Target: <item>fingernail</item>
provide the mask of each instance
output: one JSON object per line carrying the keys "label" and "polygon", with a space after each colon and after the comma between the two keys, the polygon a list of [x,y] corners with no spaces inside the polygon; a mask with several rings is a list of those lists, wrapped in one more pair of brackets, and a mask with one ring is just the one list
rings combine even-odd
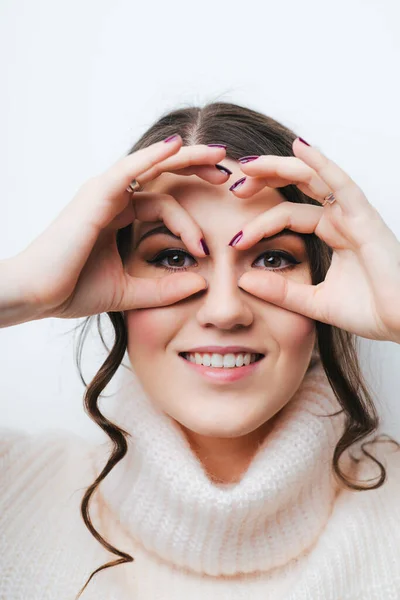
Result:
{"label": "fingernail", "polygon": [[178,134],[174,134],[168,137],[169,138],[164,139],[164,142],[169,142],[174,140],[178,138],[179,136]]}
{"label": "fingernail", "polygon": [[200,241],[201,245],[203,250],[206,255],[210,255],[210,252],[208,247],[203,237]]}
{"label": "fingernail", "polygon": [[234,191],[235,190],[243,184],[246,179],[246,177],[242,177],[242,178],[236,181],[229,189],[230,191]]}
{"label": "fingernail", "polygon": [[210,147],[218,147],[226,149],[227,147],[226,145],[222,144],[206,144]]}
{"label": "fingernail", "polygon": [[256,155],[250,155],[252,156],[247,156],[239,158],[238,161],[243,164],[254,160],[260,157]]}
{"label": "fingernail", "polygon": [[243,236],[243,231],[241,230],[233,237],[229,244],[229,246],[235,246],[240,240]]}
{"label": "fingernail", "polygon": [[302,138],[301,137],[297,138],[303,143],[308,146],[310,146],[310,144]]}
{"label": "fingernail", "polygon": [[221,166],[223,165],[216,164],[215,167],[226,174],[230,176],[232,173],[228,168]]}

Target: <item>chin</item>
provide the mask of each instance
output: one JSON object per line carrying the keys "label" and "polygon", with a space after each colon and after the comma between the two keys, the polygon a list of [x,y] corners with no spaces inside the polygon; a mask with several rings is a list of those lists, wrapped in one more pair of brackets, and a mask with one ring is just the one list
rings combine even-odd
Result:
{"label": "chin", "polygon": [[177,405],[162,406],[161,409],[183,429],[203,436],[225,438],[234,438],[249,434],[257,429],[268,420],[268,413],[266,413],[265,398],[255,399],[252,403],[248,397],[245,403],[242,395],[238,399],[216,397],[209,394],[206,402],[200,396],[198,400],[193,398],[189,404],[182,401]]}

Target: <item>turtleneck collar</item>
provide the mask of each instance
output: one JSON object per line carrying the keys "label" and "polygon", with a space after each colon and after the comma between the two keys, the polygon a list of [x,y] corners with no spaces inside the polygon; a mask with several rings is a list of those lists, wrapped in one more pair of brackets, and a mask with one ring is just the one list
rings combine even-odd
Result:
{"label": "turtleneck collar", "polygon": [[[274,427],[260,446],[240,481],[233,484],[217,484],[210,479],[178,424],[150,402],[133,372],[123,367],[118,392],[113,400],[112,414],[108,411],[107,416],[129,433],[127,454],[112,470],[101,483],[98,492],[102,501],[116,518],[127,535],[163,560],[176,566],[212,576],[235,575],[241,573],[265,572],[284,565],[312,547],[328,520],[340,486],[331,469],[333,450],[343,431],[343,413],[336,416],[322,417],[341,410],[321,364],[318,360],[309,367],[297,392],[274,418]],[[98,472],[105,466],[104,456],[99,455]],[[111,455],[108,443],[106,456]]]}

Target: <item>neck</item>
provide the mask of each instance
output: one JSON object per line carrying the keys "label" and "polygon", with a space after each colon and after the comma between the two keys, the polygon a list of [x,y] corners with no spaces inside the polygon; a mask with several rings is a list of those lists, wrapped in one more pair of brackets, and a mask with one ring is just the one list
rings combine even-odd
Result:
{"label": "neck", "polygon": [[181,429],[187,440],[193,453],[196,455],[210,479],[218,483],[232,483],[239,482],[260,447],[263,443],[268,433],[272,428],[272,418],[255,430],[247,434],[241,436],[230,438],[217,438],[198,434],[188,429],[180,423],[176,423]]}
{"label": "neck", "polygon": [[[109,511],[113,534],[121,527],[128,540],[168,563],[196,572],[215,576],[270,571],[297,558],[314,544],[329,519],[340,485],[331,467],[334,449],[342,435],[345,415],[332,390],[322,367],[319,363],[309,370],[294,397],[275,416],[273,426],[259,446],[254,443],[245,460],[235,472],[231,469],[227,478],[227,447],[219,464],[214,450],[211,470],[215,477],[221,476],[226,484],[213,482],[178,424],[155,406],[145,394],[133,372],[123,369],[123,380],[109,418],[129,433],[127,454],[111,471],[101,483],[99,489],[99,504]],[[102,470],[112,448],[98,453],[97,473]],[[342,470],[347,471],[349,458],[346,454],[341,461]]]}

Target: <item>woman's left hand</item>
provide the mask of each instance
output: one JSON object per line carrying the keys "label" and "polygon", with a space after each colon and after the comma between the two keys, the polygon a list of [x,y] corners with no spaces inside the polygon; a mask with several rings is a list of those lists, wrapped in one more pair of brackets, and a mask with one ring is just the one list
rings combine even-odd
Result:
{"label": "woman's left hand", "polygon": [[242,228],[243,236],[234,249],[248,249],[264,237],[270,236],[286,228],[303,233],[314,233],[333,249],[332,261],[324,281],[316,285],[303,284],[271,271],[250,271],[243,274],[239,281],[239,286],[246,291],[266,301],[318,321],[324,322],[366,338],[400,342],[400,243],[375,208],[371,205],[358,185],[336,164],[315,148],[305,145],[297,137],[293,144],[294,157],[264,155],[253,161],[239,165],[246,176],[246,181],[233,193],[242,198],[248,198],[266,186],[278,188],[294,183],[306,194],[321,203],[328,194],[334,193],[336,201],[323,207],[286,201],[262,213]]}

